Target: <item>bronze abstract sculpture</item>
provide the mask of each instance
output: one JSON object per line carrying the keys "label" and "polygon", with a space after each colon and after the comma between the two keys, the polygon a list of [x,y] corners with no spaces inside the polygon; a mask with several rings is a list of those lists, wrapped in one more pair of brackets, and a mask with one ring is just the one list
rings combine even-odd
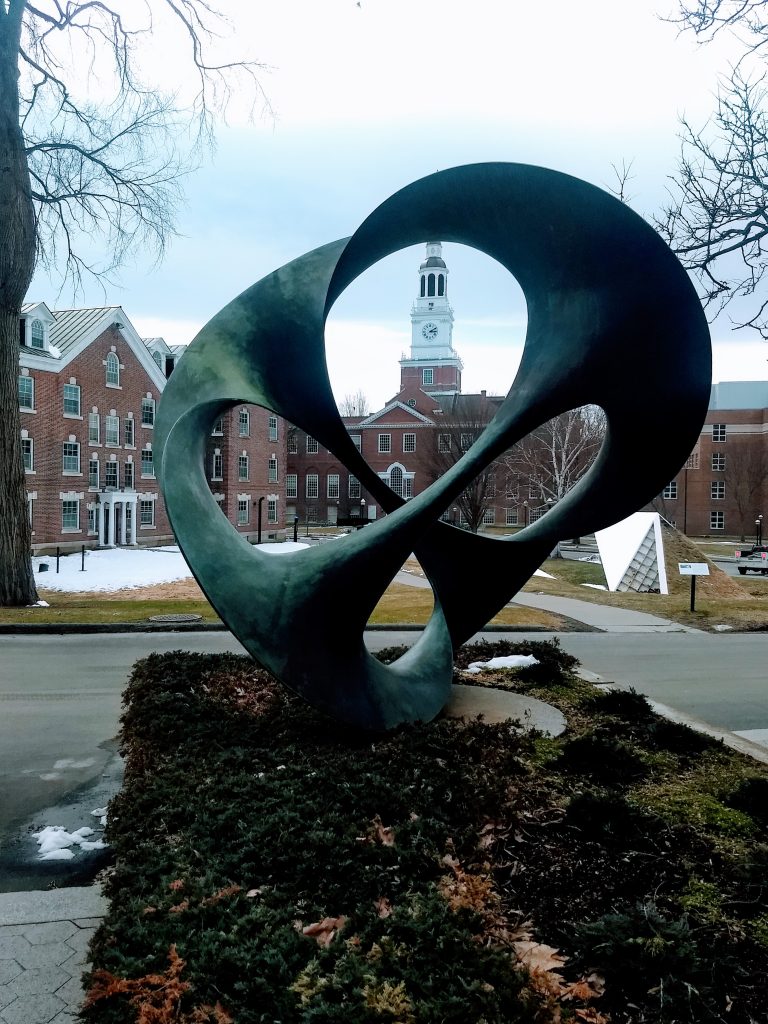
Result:
{"label": "bronze abstract sculpture", "polygon": [[[174,533],[197,579],[220,616],[256,660],[311,703],[339,720],[375,730],[434,717],[448,701],[454,648],[476,633],[517,591],[560,539],[607,527],[645,505],[673,477],[695,444],[708,406],[711,371],[709,331],[699,302],[685,271],[658,235],[625,205],[585,181],[526,164],[487,163],[454,168],[417,181],[386,200],[350,237],[315,249],[268,275],[231,302],[200,331],[169,381],[160,405],[155,434],[160,476]],[[417,497],[403,503],[365,463],[343,424],[332,395],[325,362],[324,325],[331,306],[348,284],[379,259],[408,245],[436,237],[473,246],[501,262],[520,283],[528,305],[528,327],[522,360],[512,388],[485,432],[455,466]],[[263,406],[309,432],[360,480],[388,515],[352,536],[283,558],[269,557],[240,537],[217,508],[204,472],[205,443],[218,416],[241,402]],[[477,473],[528,433],[556,414],[587,404],[601,405],[607,420],[607,437],[589,473],[544,517],[512,537],[496,539],[468,534],[438,520]],[[419,639],[400,660],[386,667],[366,652],[362,633],[376,602],[412,550],[416,553],[435,592],[435,610]]]}

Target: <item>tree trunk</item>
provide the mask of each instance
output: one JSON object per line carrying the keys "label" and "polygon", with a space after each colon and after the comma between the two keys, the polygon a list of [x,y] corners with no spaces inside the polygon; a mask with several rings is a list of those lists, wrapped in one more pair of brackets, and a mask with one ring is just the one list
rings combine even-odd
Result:
{"label": "tree trunk", "polygon": [[31,604],[38,599],[31,564],[31,530],[28,517],[26,487],[21,448],[21,427],[17,391],[20,308],[32,277],[35,259],[35,222],[23,138],[19,123],[18,65],[19,35],[23,4],[16,0],[7,12],[0,6],[0,606]]}

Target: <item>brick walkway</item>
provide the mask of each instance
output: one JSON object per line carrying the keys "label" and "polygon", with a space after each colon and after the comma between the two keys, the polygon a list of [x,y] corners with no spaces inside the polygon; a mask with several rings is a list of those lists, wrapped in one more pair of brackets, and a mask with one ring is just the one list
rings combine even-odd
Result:
{"label": "brick walkway", "polygon": [[76,1024],[75,1014],[82,1000],[81,975],[87,963],[87,945],[105,910],[106,903],[97,886],[36,892],[0,894],[0,1024]]}

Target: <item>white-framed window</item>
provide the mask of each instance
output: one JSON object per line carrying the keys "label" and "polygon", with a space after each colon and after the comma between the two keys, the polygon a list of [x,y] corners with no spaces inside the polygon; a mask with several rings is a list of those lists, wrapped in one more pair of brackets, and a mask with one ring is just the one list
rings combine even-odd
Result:
{"label": "white-framed window", "polygon": [[135,444],[135,434],[134,421],[132,416],[128,416],[124,422],[124,442],[126,447],[133,447]]}
{"label": "white-framed window", "polygon": [[158,367],[162,368],[162,355],[159,351],[155,351],[151,354]]}
{"label": "white-framed window", "polygon": [[19,375],[17,389],[19,405],[21,409],[34,410],[34,377],[27,375]]}
{"label": "white-framed window", "polygon": [[721,423],[712,425],[712,438],[713,442],[726,442],[726,424]]}
{"label": "white-framed window", "polygon": [[278,441],[278,420],[276,416],[270,415],[268,419],[268,439],[271,441]]}
{"label": "white-framed window", "polygon": [[307,473],[305,481],[305,494],[307,498],[318,498],[319,494],[319,477],[317,473]]}
{"label": "white-framed window", "polygon": [[225,417],[221,416],[214,422],[213,427],[211,432],[213,436],[223,435],[224,431],[224,418]]}
{"label": "white-framed window", "polygon": [[416,448],[416,433],[404,433],[402,437],[402,449],[404,453],[415,452]]}
{"label": "white-framed window", "polygon": [[44,349],[45,345],[45,341],[44,328],[42,322],[38,319],[34,319],[31,324],[30,341],[31,348]]}
{"label": "white-framed window", "polygon": [[473,435],[470,433],[460,433],[460,445],[461,451],[465,452],[469,450],[473,443]]}
{"label": "white-framed window", "polygon": [[144,500],[140,499],[138,503],[139,507],[139,524],[143,527],[153,527],[155,524],[155,502],[152,500]]}
{"label": "white-framed window", "polygon": [[700,463],[700,453],[697,447],[691,454],[686,461],[685,467],[683,468],[690,470],[698,470]]}
{"label": "white-framed window", "polygon": [[[541,499],[543,496],[541,485],[541,481],[534,477],[529,480],[528,495],[529,499]],[[531,510],[532,515],[533,510]]]}
{"label": "white-framed window", "polygon": [[238,415],[238,433],[240,437],[246,437],[250,436],[250,414],[248,410],[244,408],[240,408]]}
{"label": "white-framed window", "polygon": [[358,452],[361,452],[362,444],[362,435],[358,433],[354,434],[349,434],[351,439]]}
{"label": "white-framed window", "polygon": [[89,505],[87,509],[87,528],[88,534],[97,534],[96,521],[96,507],[93,505]]}
{"label": "white-framed window", "polygon": [[422,368],[422,385],[434,385],[434,373],[433,368]]}
{"label": "white-framed window", "polygon": [[154,399],[150,397],[144,397],[141,401],[141,425],[144,427],[153,427],[155,420],[155,408],[156,404]]}
{"label": "white-framed window", "polygon": [[724,500],[725,496],[725,481],[721,480],[714,481],[711,481],[710,488],[711,493],[710,495],[712,500]]}
{"label": "white-framed window", "polygon": [[81,400],[81,392],[80,385],[69,383],[63,385],[63,415],[80,416]]}
{"label": "white-framed window", "polygon": [[726,457],[725,453],[717,452],[719,453],[712,453],[711,458],[711,467],[713,471],[725,471],[726,467]]}
{"label": "white-framed window", "polygon": [[451,435],[447,433],[438,433],[438,453],[450,453],[451,449]]}
{"label": "white-framed window", "polygon": [[247,454],[243,453],[238,458],[238,479],[242,481],[249,479],[249,458]]}
{"label": "white-framed window", "polygon": [[79,500],[65,499],[61,503],[62,525],[62,532],[71,532],[80,530],[79,514],[80,512],[80,504]]}
{"label": "white-framed window", "polygon": [[295,428],[289,431],[287,442],[287,450],[288,454],[298,454],[298,441]]}
{"label": "white-framed window", "polygon": [[495,508],[486,508],[483,512],[482,523],[485,525],[495,525]]}
{"label": "white-framed window", "polygon": [[238,499],[237,504],[237,525],[247,525],[249,522],[249,509],[250,503],[248,499]]}
{"label": "white-framed window", "polygon": [[673,500],[678,498],[678,486],[677,481],[672,481],[666,485],[662,492],[662,498],[668,500]]}
{"label": "white-framed window", "polygon": [[538,520],[544,515],[547,510],[546,508],[530,508],[528,515],[528,520],[530,524]]}
{"label": "white-framed window", "polygon": [[212,469],[211,476],[212,480],[219,480],[223,479],[223,457],[220,451],[218,449],[213,453],[212,460]]}
{"label": "white-framed window", "polygon": [[511,475],[507,477],[505,485],[505,493],[507,497],[517,498],[519,495],[519,478]]}
{"label": "white-framed window", "polygon": [[89,459],[88,482],[89,488],[98,489],[100,485],[99,474],[99,461],[97,457],[93,456]]}
{"label": "white-framed window", "polygon": [[389,486],[394,493],[400,496],[404,496],[404,490],[403,486],[404,482],[403,471],[399,466],[395,466],[390,469],[388,482]]}
{"label": "white-framed window", "polygon": [[318,453],[318,441],[307,434],[306,441],[306,452],[309,454],[314,454]]}
{"label": "white-framed window", "polygon": [[505,508],[505,525],[510,526],[517,526],[519,522],[518,510],[515,508]]}
{"label": "white-framed window", "polygon": [[354,475],[350,474],[348,478],[348,497],[351,499],[355,498],[359,499],[361,496],[361,488],[360,481]]}
{"label": "white-framed window", "polygon": [[710,511],[710,530],[724,530],[725,525],[724,522],[724,511]]}
{"label": "white-framed window", "polygon": [[88,416],[88,439],[90,444],[100,444],[100,417],[97,411],[91,411]]}
{"label": "white-framed window", "polygon": [[80,474],[80,444],[76,441],[63,442],[62,457],[62,472],[70,474]]}
{"label": "white-framed window", "polygon": [[327,477],[327,498],[339,498],[340,490],[339,483],[340,481],[340,477],[338,473],[329,473]]}
{"label": "white-framed window", "polygon": [[153,456],[153,452],[151,448],[147,448],[141,450],[141,473],[142,477],[154,477],[155,475]]}
{"label": "white-framed window", "polygon": [[290,473],[286,475],[286,498],[297,498],[297,473]]}
{"label": "white-framed window", "polygon": [[105,418],[105,444],[109,446],[119,446],[120,442],[120,418],[115,415],[107,415]]}
{"label": "white-framed window", "polygon": [[32,438],[28,437],[21,437],[21,445],[25,472],[34,472],[34,443]]}
{"label": "white-framed window", "polygon": [[131,460],[124,463],[123,477],[124,481],[124,488],[133,490],[134,486],[134,464]]}
{"label": "white-framed window", "polygon": [[118,357],[113,351],[107,354],[105,362],[105,381],[107,386],[116,387],[120,387],[120,366]]}
{"label": "white-framed window", "polygon": [[278,482],[278,459],[273,454],[268,461],[268,482],[274,483]]}
{"label": "white-framed window", "polygon": [[316,523],[318,519],[318,510],[317,506],[309,506],[306,510],[306,521],[309,523]]}
{"label": "white-framed window", "polygon": [[106,487],[111,487],[116,489],[119,485],[119,463],[115,460],[110,460],[105,463],[105,471],[104,482]]}
{"label": "white-framed window", "polygon": [[277,523],[277,498],[267,498],[267,522],[271,524]]}
{"label": "white-framed window", "polygon": [[378,453],[387,453],[391,452],[391,434],[378,434]]}

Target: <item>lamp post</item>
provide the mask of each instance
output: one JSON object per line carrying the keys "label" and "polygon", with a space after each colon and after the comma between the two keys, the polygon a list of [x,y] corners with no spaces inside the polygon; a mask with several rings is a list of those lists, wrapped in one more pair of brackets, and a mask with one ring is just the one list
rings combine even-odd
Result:
{"label": "lamp post", "polygon": [[361,528],[365,523],[365,513],[366,503],[365,499],[361,498],[360,503],[360,510]]}
{"label": "lamp post", "polygon": [[455,528],[458,522],[458,508],[453,506],[452,513],[452,524]]}
{"label": "lamp post", "polygon": [[529,523],[529,504],[527,500],[524,500],[523,505],[524,509],[525,527],[528,527]]}
{"label": "lamp post", "polygon": [[261,545],[262,533],[262,507],[265,497],[261,496],[258,500],[257,527],[257,545]]}
{"label": "lamp post", "polygon": [[756,536],[756,546],[760,546],[762,543],[762,519],[763,517],[761,513],[755,520]]}

